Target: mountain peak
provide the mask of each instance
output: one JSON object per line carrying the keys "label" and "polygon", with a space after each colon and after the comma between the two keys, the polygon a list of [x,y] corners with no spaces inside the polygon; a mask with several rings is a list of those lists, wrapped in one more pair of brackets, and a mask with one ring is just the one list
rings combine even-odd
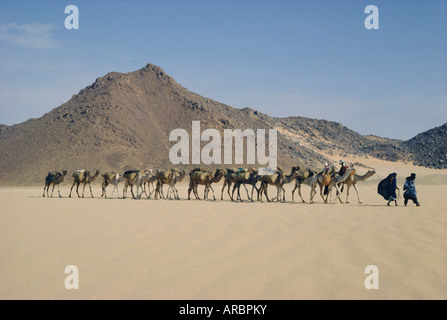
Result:
{"label": "mountain peak", "polygon": [[158,73],[163,73],[164,75],[165,71],[162,68],[156,65],[149,63],[147,63],[146,66],[141,69],[142,71],[146,71],[153,72],[157,74]]}

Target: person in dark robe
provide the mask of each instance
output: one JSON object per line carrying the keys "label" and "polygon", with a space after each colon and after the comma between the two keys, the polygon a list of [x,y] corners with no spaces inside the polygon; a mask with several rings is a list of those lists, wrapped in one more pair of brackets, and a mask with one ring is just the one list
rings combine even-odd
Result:
{"label": "person in dark robe", "polygon": [[388,201],[387,206],[390,206],[390,204],[393,200],[395,202],[395,206],[397,206],[397,199],[396,190],[398,189],[397,184],[397,174],[395,173],[391,173],[393,174],[388,175],[388,177],[381,181],[378,186],[378,193],[383,196],[384,199]]}
{"label": "person in dark robe", "polygon": [[420,204],[417,198],[417,194],[415,186],[415,181],[416,175],[417,174],[413,173],[408,177],[407,176],[405,183],[403,187],[404,193],[404,205],[407,206],[409,200],[412,200],[419,208]]}
{"label": "person in dark robe", "polygon": [[340,163],[341,167],[338,173],[339,176],[343,176],[345,173],[348,167],[348,165],[342,160],[340,160]]}

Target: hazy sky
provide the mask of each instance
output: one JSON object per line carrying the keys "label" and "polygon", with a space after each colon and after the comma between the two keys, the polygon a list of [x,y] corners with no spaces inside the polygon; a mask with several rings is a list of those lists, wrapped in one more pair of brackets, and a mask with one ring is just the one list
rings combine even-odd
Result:
{"label": "hazy sky", "polygon": [[[391,138],[408,139],[421,132],[447,122],[447,0],[402,0],[298,1],[264,0],[100,1],[0,1],[0,123],[11,125],[42,115],[65,102],[97,78],[111,71],[128,72],[139,69],[149,62],[158,65],[189,90],[239,108],[250,107],[274,116],[301,116],[338,121],[361,134],[374,134]],[[379,30],[366,30],[364,8],[371,3],[379,8]],[[75,4],[79,10],[79,30],[67,30],[64,25],[66,5]]]}

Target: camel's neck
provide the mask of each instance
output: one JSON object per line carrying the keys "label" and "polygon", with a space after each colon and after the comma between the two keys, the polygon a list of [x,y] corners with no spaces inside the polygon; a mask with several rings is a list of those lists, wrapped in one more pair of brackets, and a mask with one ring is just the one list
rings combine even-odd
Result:
{"label": "camel's neck", "polygon": [[284,182],[287,183],[289,183],[297,177],[297,172],[292,172],[289,176],[285,176],[284,178]]}
{"label": "camel's neck", "polygon": [[89,178],[91,179],[88,179],[90,183],[91,182],[96,181],[94,180],[98,177],[99,173],[95,173],[95,175]]}
{"label": "camel's neck", "polygon": [[367,179],[375,174],[374,172],[368,171],[367,173],[363,175],[359,175],[355,174],[355,179],[359,181],[363,181]]}
{"label": "camel's neck", "polygon": [[218,176],[214,177],[211,181],[212,183],[216,183],[220,182],[221,178],[222,180],[223,174],[219,174]]}

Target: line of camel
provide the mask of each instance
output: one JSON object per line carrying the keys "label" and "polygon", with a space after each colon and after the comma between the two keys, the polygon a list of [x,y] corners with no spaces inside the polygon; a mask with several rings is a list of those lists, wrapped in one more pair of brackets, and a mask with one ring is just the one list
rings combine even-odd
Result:
{"label": "line of camel", "polygon": [[[301,186],[306,185],[310,187],[310,203],[314,202],[317,185],[320,189],[320,195],[325,203],[332,203],[332,190],[336,189],[336,198],[343,203],[340,197],[345,185],[347,188],[346,203],[349,203],[349,192],[351,185],[355,189],[359,203],[362,203],[357,187],[358,181],[364,181],[375,174],[375,170],[368,170],[366,174],[362,175],[357,174],[354,166],[341,162],[342,166],[338,172],[334,166],[326,167],[323,171],[318,173],[308,168],[292,167],[290,175],[286,175],[281,168],[277,168],[276,173],[269,175],[259,175],[258,170],[251,168],[229,169],[224,170],[218,169],[213,172],[199,168],[189,171],[188,201],[191,199],[191,191],[199,201],[198,185],[205,186],[204,199],[209,201],[209,192],[213,192],[213,200],[217,200],[212,185],[224,179],[221,195],[223,201],[225,188],[231,200],[235,202],[234,195],[237,190],[237,201],[243,202],[240,192],[241,185],[245,188],[248,200],[253,202],[255,189],[257,194],[257,200],[263,202],[263,194],[268,202],[286,200],[284,184],[296,182],[292,192],[292,202],[297,189],[302,202],[306,202],[301,195]],[[115,191],[119,199],[119,184],[124,180],[123,199],[127,197],[129,185],[133,199],[140,199],[144,193],[148,199],[155,193],[154,198],[180,199],[176,184],[184,180],[187,174],[186,170],[173,169],[166,170],[155,170],[149,169],[144,171],[136,170],[126,171],[123,175],[113,172],[108,172],[101,175],[103,179],[101,197],[107,198],[106,190],[109,185],[113,186],[112,199]],[[90,194],[93,199],[91,183],[95,181],[100,174],[98,169],[93,175],[90,171],[78,170],[72,174],[73,180],[69,196],[71,198],[74,187],[79,198],[84,198],[85,188],[89,186]],[[57,185],[60,198],[60,185],[67,175],[67,171],[59,172],[49,172],[46,178],[43,196],[49,197],[49,188],[53,185],[51,198]],[[275,198],[269,199],[267,190],[269,185],[277,188],[277,194]],[[164,184],[168,186],[167,196],[165,197],[163,191]],[[252,185],[251,196],[246,185]],[[82,196],[78,193],[81,185],[83,186]],[[133,191],[136,186],[136,195]],[[261,187],[256,187],[259,182]],[[232,192],[229,191],[232,185]]]}

